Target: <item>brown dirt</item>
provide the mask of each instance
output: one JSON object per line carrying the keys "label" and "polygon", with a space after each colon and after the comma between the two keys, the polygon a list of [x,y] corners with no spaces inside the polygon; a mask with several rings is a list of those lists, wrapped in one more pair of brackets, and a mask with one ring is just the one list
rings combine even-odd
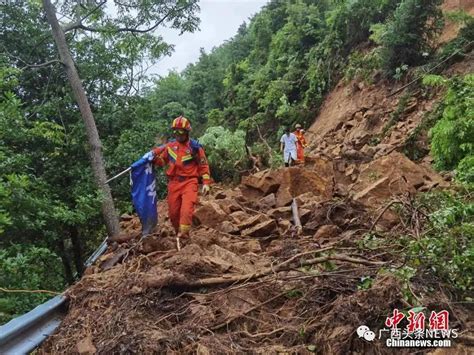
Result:
{"label": "brown dirt", "polygon": [[[279,214],[267,206],[254,206],[252,201],[242,197],[237,190],[225,190],[202,200],[198,209],[226,205],[226,196],[234,196],[234,212],[225,216],[238,228],[235,235],[228,234],[202,222],[193,229],[190,240],[183,241],[184,247],[178,252],[168,219],[164,218],[159,232],[139,243],[136,238],[111,244],[107,253],[88,269],[82,279],[68,290],[69,311],[61,326],[43,345],[39,353],[71,354],[78,353],[189,353],[210,354],[233,353],[311,353],[308,349],[322,354],[373,353],[391,353],[382,343],[372,344],[358,338],[354,330],[363,323],[374,329],[383,328],[383,321],[395,307],[403,308],[402,284],[396,278],[383,274],[382,269],[404,265],[388,251],[361,247],[365,234],[372,228],[373,216],[371,209],[349,196],[342,198],[331,194],[322,196],[316,188],[321,182],[313,166],[325,166],[328,171],[334,171],[330,161],[313,161],[311,166],[271,171],[280,185],[277,189],[287,189],[298,202],[300,211],[309,210],[304,220],[302,233],[299,237],[287,214]],[[244,235],[249,226],[272,220],[279,226],[271,234],[252,237]],[[122,221],[124,230],[136,236],[140,228],[136,217]],[[373,286],[366,290],[360,288],[361,278],[373,278]],[[234,223],[233,215],[248,216],[242,223]],[[412,178],[420,172],[410,171],[409,182]],[[332,189],[336,178],[327,180]],[[160,213],[167,209],[160,205]],[[403,162],[404,157],[396,155]]]}

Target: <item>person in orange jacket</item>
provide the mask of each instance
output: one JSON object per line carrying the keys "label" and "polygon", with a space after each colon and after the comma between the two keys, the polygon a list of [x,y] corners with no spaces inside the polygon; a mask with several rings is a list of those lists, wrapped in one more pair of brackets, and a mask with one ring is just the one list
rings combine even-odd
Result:
{"label": "person in orange jacket", "polygon": [[297,163],[300,164],[304,164],[305,159],[304,154],[304,149],[307,145],[304,135],[304,130],[302,129],[300,124],[296,124],[295,127],[296,131],[292,133],[297,137]]}
{"label": "person in orange jacket", "polygon": [[202,178],[202,194],[205,195],[209,193],[211,180],[208,162],[203,148],[197,140],[190,139],[189,134],[191,130],[191,125],[188,119],[181,115],[173,120],[171,127],[176,138],[156,148],[143,156],[148,160],[152,161],[154,165],[161,167],[168,166],[166,173],[168,180],[168,194],[167,199],[169,210],[169,217],[174,228],[178,238],[188,238],[191,227],[194,210],[196,204],[198,200],[198,177]]}

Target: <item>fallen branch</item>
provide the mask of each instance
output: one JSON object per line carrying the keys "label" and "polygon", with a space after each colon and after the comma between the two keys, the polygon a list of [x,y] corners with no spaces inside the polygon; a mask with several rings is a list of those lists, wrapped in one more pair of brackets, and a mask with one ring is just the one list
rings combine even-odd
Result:
{"label": "fallen branch", "polygon": [[[266,268],[259,272],[241,275],[226,275],[218,277],[213,277],[195,280],[187,280],[182,274],[176,274],[171,272],[158,276],[154,276],[144,280],[147,287],[156,288],[160,288],[164,287],[171,288],[192,288],[207,287],[246,282],[258,279],[276,273],[291,270],[293,267],[289,264],[296,258],[294,257],[273,267]],[[357,264],[375,266],[381,266],[387,264],[384,262],[371,261],[363,259],[353,258],[346,255],[338,254],[326,256],[318,257],[300,262],[298,266],[300,267],[318,264],[333,260],[338,261],[342,261]],[[314,253],[320,252],[317,249]]]}

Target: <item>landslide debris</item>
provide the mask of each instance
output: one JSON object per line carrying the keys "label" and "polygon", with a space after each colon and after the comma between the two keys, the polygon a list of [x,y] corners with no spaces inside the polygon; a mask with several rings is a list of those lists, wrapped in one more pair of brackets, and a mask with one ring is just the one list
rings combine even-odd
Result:
{"label": "landslide debris", "polygon": [[[108,251],[85,274],[82,279],[68,290],[69,312],[58,330],[44,344],[38,353],[187,353],[210,354],[233,353],[320,353],[343,354],[351,352],[387,352],[382,343],[375,345],[357,337],[355,331],[361,323],[375,328],[395,307],[404,308],[401,281],[381,270],[401,266],[387,250],[361,247],[364,235],[374,228],[385,229],[383,216],[374,222],[374,216],[381,212],[372,209],[374,203],[424,186],[420,181],[439,181],[438,175],[423,169],[400,173],[405,179],[403,184],[393,184],[401,178],[385,166],[411,164],[403,155],[396,154],[361,168],[361,178],[348,193],[337,188],[345,178],[330,159],[313,156],[307,166],[260,172],[244,179],[241,185],[233,189],[215,191],[214,195],[201,201],[196,211],[195,228],[179,253],[176,249],[175,239],[166,216],[166,205],[161,203],[159,209],[161,221],[160,231],[143,241],[139,241],[140,226],[137,217],[123,216],[122,224],[125,234],[111,242]],[[292,222],[291,202],[295,199],[304,230],[299,234]],[[370,189],[364,175],[367,168],[378,172],[383,181]],[[371,288],[361,287],[361,280],[372,279]]]}

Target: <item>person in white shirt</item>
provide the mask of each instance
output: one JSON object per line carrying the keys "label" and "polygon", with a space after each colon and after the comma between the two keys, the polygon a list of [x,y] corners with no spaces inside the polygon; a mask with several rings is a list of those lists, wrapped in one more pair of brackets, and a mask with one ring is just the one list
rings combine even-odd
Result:
{"label": "person in white shirt", "polygon": [[294,134],[290,132],[290,127],[285,128],[285,134],[281,137],[280,142],[280,151],[283,152],[283,157],[286,167],[293,165],[297,158],[297,138]]}

